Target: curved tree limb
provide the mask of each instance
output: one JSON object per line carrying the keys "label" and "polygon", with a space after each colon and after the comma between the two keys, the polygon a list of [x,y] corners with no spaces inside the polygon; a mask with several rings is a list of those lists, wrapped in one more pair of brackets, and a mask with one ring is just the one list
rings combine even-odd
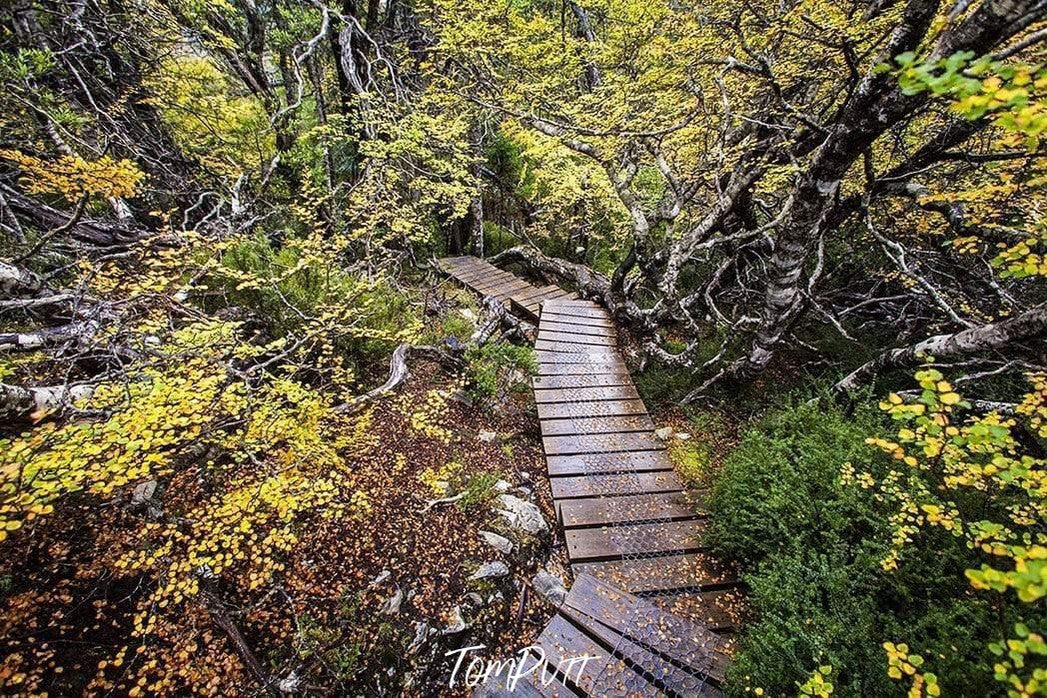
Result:
{"label": "curved tree limb", "polygon": [[835,385],[835,390],[839,392],[852,391],[884,371],[918,364],[924,356],[947,358],[987,352],[1000,349],[1017,342],[1028,339],[1038,340],[1039,351],[1047,351],[1043,338],[1047,335],[1047,304],[1042,304],[1013,317],[951,334],[936,335],[911,345],[890,350],[859,367]]}

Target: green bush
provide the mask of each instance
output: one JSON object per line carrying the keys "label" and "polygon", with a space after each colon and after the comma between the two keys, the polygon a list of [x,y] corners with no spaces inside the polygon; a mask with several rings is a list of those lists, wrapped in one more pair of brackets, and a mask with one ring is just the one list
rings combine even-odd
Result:
{"label": "green bush", "polygon": [[872,411],[848,417],[831,405],[805,404],[778,410],[757,423],[728,457],[712,489],[709,540],[716,554],[744,563],[752,614],[739,639],[739,650],[729,673],[729,687],[735,695],[760,686],[767,695],[793,695],[816,667],[831,664],[836,695],[903,695],[906,684],[889,679],[883,641],[904,642],[932,660],[944,695],[993,695],[1001,688],[986,668],[992,666],[985,639],[1005,635],[1017,617],[994,597],[973,593],[959,570],[972,565],[974,557],[961,540],[941,530],[926,531],[920,545],[911,548],[897,570],[885,573],[880,564],[891,542],[885,512],[870,490],[839,485],[841,465],[851,462],[873,472],[889,465],[863,441],[883,426]]}
{"label": "green bush", "polygon": [[878,455],[864,440],[875,428],[874,416],[863,414],[852,421],[834,409],[825,409],[813,403],[771,413],[745,435],[741,443],[728,457],[711,493],[710,505],[716,513],[709,530],[710,541],[720,554],[749,563],[797,545],[814,548],[843,537],[853,541],[871,537],[885,528],[855,492],[839,483],[840,468],[847,462],[863,462]]}

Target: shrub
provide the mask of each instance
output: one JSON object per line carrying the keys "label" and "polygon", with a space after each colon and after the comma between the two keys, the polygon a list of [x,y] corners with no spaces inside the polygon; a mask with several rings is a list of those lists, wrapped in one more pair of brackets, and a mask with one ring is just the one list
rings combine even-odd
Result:
{"label": "shrub", "polygon": [[726,460],[711,492],[710,542],[717,554],[746,563],[753,620],[744,627],[729,678],[731,689],[739,693],[759,687],[767,694],[795,694],[819,667],[831,666],[831,681],[838,695],[892,695],[901,693],[905,685],[889,678],[885,640],[916,648],[927,658],[942,695],[989,695],[1000,691],[992,673],[993,659],[986,643],[992,638],[1006,637],[1018,619],[1028,620],[1028,611],[1001,603],[993,595],[973,593],[961,571],[974,565],[977,554],[960,538],[941,528],[922,531],[921,545],[909,547],[895,570],[886,573],[882,565],[892,546],[889,512],[873,489],[841,483],[841,471],[847,463],[880,477],[891,468],[891,460],[865,444],[866,437],[881,430],[884,423],[870,410],[849,418],[832,406],[805,404],[778,410],[756,423]]}
{"label": "shrub", "polygon": [[804,404],[770,414],[749,431],[735,450],[728,456],[711,492],[710,506],[715,513],[708,533],[711,544],[721,555],[751,563],[795,545],[816,548],[843,535],[850,540],[861,539],[884,525],[877,523],[870,509],[861,505],[858,495],[839,483],[840,467],[847,462],[868,460],[877,454],[863,441],[874,423],[866,413],[852,421],[834,409],[825,409],[814,404]]}

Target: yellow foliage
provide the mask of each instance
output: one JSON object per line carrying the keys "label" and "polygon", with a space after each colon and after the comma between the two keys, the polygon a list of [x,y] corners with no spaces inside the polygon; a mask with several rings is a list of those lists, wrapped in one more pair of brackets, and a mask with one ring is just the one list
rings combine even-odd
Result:
{"label": "yellow foliage", "polygon": [[64,155],[56,161],[48,161],[14,150],[0,150],[0,157],[12,162],[24,172],[22,183],[29,192],[47,194],[61,194],[69,203],[75,203],[83,197],[133,197],[145,175],[133,162],[127,159],[116,160],[106,155],[94,161],[88,161],[79,156]]}

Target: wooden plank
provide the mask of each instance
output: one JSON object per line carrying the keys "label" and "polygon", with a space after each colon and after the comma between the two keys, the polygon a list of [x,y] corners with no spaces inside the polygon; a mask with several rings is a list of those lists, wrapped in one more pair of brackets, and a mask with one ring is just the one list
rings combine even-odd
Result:
{"label": "wooden plank", "polygon": [[473,287],[487,295],[493,295],[507,298],[512,293],[527,287],[524,282],[516,280],[493,280],[495,281],[480,283],[473,283]]}
{"label": "wooden plank", "polygon": [[597,453],[547,456],[547,464],[550,475],[555,476],[568,475],[620,473],[628,475],[656,471],[672,471],[672,465],[664,451],[635,451],[618,453]]}
{"label": "wooden plank", "polygon": [[577,316],[558,313],[552,308],[547,306],[543,308],[542,319],[543,322],[554,322],[558,324],[564,325],[610,329],[614,329],[614,324],[612,320],[606,318]]}
{"label": "wooden plank", "polygon": [[642,415],[647,413],[644,403],[638,399],[630,400],[615,400],[588,402],[543,403],[537,404],[538,415],[539,419],[545,419],[634,415]]}
{"label": "wooden plank", "polygon": [[474,285],[499,281],[519,280],[514,275],[492,267],[480,267],[467,269],[454,272],[454,276],[469,285]]}
{"label": "wooden plank", "polygon": [[[511,668],[507,665],[501,674],[494,674],[471,694],[473,698],[579,698],[579,694],[565,685],[561,680],[561,674],[553,674],[554,665],[543,676],[540,668],[536,668],[533,673],[526,674],[510,687],[508,684]],[[466,672],[468,664],[461,668],[460,676]],[[533,654],[527,664],[528,668],[534,660]]]}
{"label": "wooden plank", "polygon": [[559,403],[592,401],[625,400],[640,399],[635,386],[620,386],[585,388],[539,389],[534,390],[536,403],[540,404],[547,403]]}
{"label": "wooden plank", "polygon": [[571,308],[576,308],[580,307],[585,308],[602,308],[596,302],[586,299],[577,299],[579,300],[567,301],[563,301],[560,305]]}
{"label": "wooden plank", "polygon": [[589,529],[576,529],[564,531],[568,554],[572,562],[578,562],[618,557],[625,555],[644,555],[673,552],[686,552],[701,549],[700,536],[705,527],[704,521],[690,520],[672,522],[635,524]]}
{"label": "wooden plank", "polygon": [[674,471],[649,471],[651,472],[618,474],[558,476],[549,477],[553,499],[562,500],[572,498],[651,493],[683,490],[683,485]]}
{"label": "wooden plank", "polygon": [[720,562],[706,553],[698,552],[684,555],[674,555],[652,558],[574,564],[571,569],[577,574],[582,573],[592,575],[624,590],[634,593],[664,591],[684,589],[698,589],[705,590],[738,585],[737,572],[730,566]]}
{"label": "wooden plank", "polygon": [[632,380],[628,373],[616,372],[618,373],[605,373],[581,375],[538,376],[532,379],[532,386],[537,389],[615,386],[632,385]]}
{"label": "wooden plank", "polygon": [[571,352],[567,353],[538,349],[535,354],[539,365],[580,365],[598,368],[609,365],[626,366],[618,351],[596,350],[600,353]]}
{"label": "wooden plank", "polygon": [[703,672],[680,667],[664,657],[653,653],[642,645],[629,639],[618,631],[571,607],[564,606],[560,610],[561,614],[584,629],[585,633],[605,645],[613,648],[615,655],[626,660],[633,671],[656,684],[659,689],[665,689],[669,693],[659,690],[654,696],[684,696],[688,698],[722,698],[723,694]]}
{"label": "wooden plank", "polygon": [[657,451],[664,450],[664,443],[651,432],[628,432],[622,433],[588,434],[552,436],[543,437],[543,446],[547,455],[563,455],[609,453],[635,451]]}
{"label": "wooden plank", "polygon": [[612,328],[602,328],[587,324],[572,324],[568,322],[555,322],[543,317],[541,320],[541,330],[548,332],[555,332],[568,335],[582,335],[590,337],[603,337],[609,339],[617,339],[618,333]]}
{"label": "wooden plank", "polygon": [[586,635],[562,616],[557,615],[546,627],[536,642],[542,649],[551,667],[556,667],[560,662],[585,655],[596,657],[582,666],[576,666],[569,677],[570,681],[581,689],[586,695],[610,698],[635,698],[639,696],[657,696],[662,694],[657,687],[632,670],[623,660],[614,656],[605,647]]}
{"label": "wooden plank", "polygon": [[651,603],[668,612],[701,624],[713,631],[726,631],[739,627],[743,621],[742,614],[744,606],[744,591],[739,587],[700,592],[689,590],[680,592],[654,595],[647,598]]}
{"label": "wooden plank", "polygon": [[563,342],[577,344],[610,347],[617,347],[617,339],[611,336],[602,336],[586,335],[570,332],[557,332],[548,330],[541,326],[539,327],[538,340],[552,342]]}
{"label": "wooden plank", "polygon": [[489,268],[480,267],[459,270],[452,272],[453,276],[468,285],[475,285],[482,282],[505,281],[516,279],[513,275],[493,267]]}
{"label": "wooden plank", "polygon": [[646,600],[620,590],[589,575],[577,576],[564,604],[567,610],[576,612],[584,619],[591,619],[596,623],[583,623],[587,630],[601,624],[615,635],[623,636],[670,659],[677,664],[690,668],[692,672],[684,672],[683,676],[689,675],[697,681],[675,682],[682,678],[680,674],[660,674],[666,668],[660,663],[647,664],[647,658],[639,656],[633,661],[652,673],[655,679],[680,695],[693,695],[710,679],[720,685],[724,682],[728,657],[724,652],[725,644],[722,639],[694,622],[673,616]]}
{"label": "wooden plank", "polygon": [[572,434],[610,433],[617,432],[647,431],[654,429],[654,422],[646,415],[602,417],[556,419],[540,420],[541,435],[550,436]]}
{"label": "wooden plank", "polygon": [[517,300],[521,302],[530,301],[535,301],[548,298],[553,293],[559,290],[556,286],[546,286],[538,287],[532,286],[530,291],[521,295]]}
{"label": "wooden plank", "polygon": [[610,316],[606,310],[598,306],[592,304],[576,306],[568,306],[563,303],[582,303],[582,301],[573,301],[551,300],[546,302],[546,309],[556,314],[561,315],[572,316],[578,318],[595,318],[610,321]]}
{"label": "wooden plank", "polygon": [[694,518],[700,514],[684,492],[672,492],[666,493],[573,499],[556,502],[563,528],[569,528],[655,520],[674,520]]}
{"label": "wooden plank", "polygon": [[612,347],[606,347],[556,341],[537,340],[535,344],[535,350],[542,351],[553,352],[575,356],[582,359],[588,359],[593,357],[608,358],[616,358],[619,356],[617,351]]}
{"label": "wooden plank", "polygon": [[543,317],[541,324],[541,329],[554,332],[596,336],[603,337],[615,338],[616,334],[615,330],[611,328],[599,326],[581,325],[565,323],[559,323]]}
{"label": "wooden plank", "polygon": [[627,366],[620,362],[615,363],[576,364],[540,361],[537,365],[537,376],[555,377],[588,376],[626,376],[631,380]]}
{"label": "wooden plank", "polygon": [[573,292],[558,288],[553,291],[551,291],[547,298],[550,300],[573,300],[577,299],[577,294]]}

